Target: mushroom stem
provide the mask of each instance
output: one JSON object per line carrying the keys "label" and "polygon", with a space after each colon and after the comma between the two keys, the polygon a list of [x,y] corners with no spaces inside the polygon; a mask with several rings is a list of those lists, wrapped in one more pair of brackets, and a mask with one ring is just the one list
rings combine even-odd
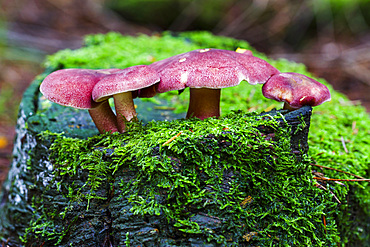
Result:
{"label": "mushroom stem", "polygon": [[88,110],[91,117],[93,121],[98,129],[100,133],[111,132],[118,132],[116,116],[112,110],[109,104],[108,100],[105,100],[96,107]]}
{"label": "mushroom stem", "polygon": [[131,121],[134,117],[135,119],[137,114],[135,108],[133,101],[132,94],[129,90],[129,92],[126,92],[113,95],[115,106],[117,118],[117,122],[118,130],[121,134],[122,133],[126,131],[126,126],[125,121]]}
{"label": "mushroom stem", "polygon": [[220,117],[220,101],[221,89],[199,88],[190,88],[190,99],[189,106],[186,118],[196,117],[202,120],[206,118],[213,117]]}
{"label": "mushroom stem", "polygon": [[293,111],[297,109],[299,108],[295,108],[289,105],[288,103],[284,102],[283,108],[284,110]]}

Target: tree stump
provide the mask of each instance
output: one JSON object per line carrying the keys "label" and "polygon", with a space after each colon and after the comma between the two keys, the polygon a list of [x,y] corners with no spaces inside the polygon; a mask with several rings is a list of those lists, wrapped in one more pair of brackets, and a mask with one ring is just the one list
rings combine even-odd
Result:
{"label": "tree stump", "polygon": [[[85,46],[75,51],[65,50],[48,59],[49,69],[35,80],[25,93],[19,110],[13,162],[0,196],[0,243],[5,246],[225,246],[326,246],[339,242],[337,227],[335,223],[336,204],[331,193],[320,188],[312,177],[307,139],[310,125],[311,107],[306,107],[290,112],[277,110],[261,113],[250,113],[242,109],[218,118],[212,118],[202,121],[195,119],[182,119],[185,115],[177,115],[167,108],[155,109],[146,101],[136,101],[141,122],[128,124],[128,132],[121,134],[99,134],[87,112],[53,104],[41,96],[38,87],[45,76],[56,69],[77,67],[86,68],[122,68],[139,64],[146,64],[185,51],[207,47],[234,49],[240,47],[251,49],[246,42],[211,35],[207,33],[179,34],[174,37],[168,33],[161,36],[144,36],[132,37],[112,33],[87,37]],[[237,88],[252,99],[254,91]],[[284,70],[290,70],[289,63],[284,63]],[[169,103],[164,100],[160,102],[164,106]],[[259,107],[267,107],[266,102]]]}
{"label": "tree stump", "polygon": [[[64,107],[51,103],[43,98],[38,91],[40,78],[27,89],[20,106],[13,162],[1,194],[0,235],[2,243],[9,246],[77,246],[209,246],[238,245],[243,246],[273,243],[299,243],[302,239],[295,234],[289,236],[289,231],[295,228],[304,235],[312,231],[317,239],[311,236],[312,244],[325,236],[325,230],[329,231],[331,226],[323,227],[321,215],[326,208],[314,209],[320,205],[317,196],[322,196],[317,188],[301,181],[309,181],[309,172],[303,160],[308,149],[307,138],[312,107],[306,107],[290,112],[275,110],[261,114],[250,121],[268,121],[274,119],[275,125],[258,124],[251,127],[261,146],[250,147],[243,141],[245,133],[236,131],[224,126],[219,134],[193,136],[190,128],[188,138],[183,138],[178,147],[196,145],[201,154],[187,157],[173,146],[167,148],[165,144],[148,146],[150,165],[156,160],[171,168],[171,172],[160,178],[165,180],[170,173],[174,177],[172,181],[180,181],[178,186],[151,182],[167,172],[156,173],[146,171],[139,161],[139,155],[123,163],[119,163],[100,180],[101,184],[92,192],[90,178],[91,170],[78,169],[70,176],[64,176],[61,164],[55,163],[55,157],[50,159],[50,148],[53,144],[53,132],[72,140],[84,140],[99,135],[87,112]],[[101,162],[109,163],[121,158],[114,148],[109,150],[100,143],[89,148],[89,154],[101,153]],[[297,186],[302,195],[274,195],[274,181],[278,184],[294,178],[296,182],[284,186]],[[152,112],[152,119],[158,120],[153,125],[163,124],[163,130],[172,128],[171,121],[162,121],[169,118],[181,118],[170,114],[156,114]],[[300,196],[306,205],[298,209],[304,214],[293,217],[287,210],[295,211],[294,206]],[[127,134],[115,134],[115,140],[125,136],[126,143],[136,138],[134,131]],[[255,163],[244,163],[233,158],[256,155]],[[288,161],[282,157],[276,157],[275,147],[285,150]],[[272,194],[266,194],[257,188],[269,184]],[[283,161],[296,170],[280,172],[285,168],[278,163]],[[284,219],[286,225],[275,225],[274,216]],[[286,130],[290,137],[285,142],[278,129]],[[193,127],[202,122],[194,120],[181,120]],[[262,149],[271,149],[266,157],[258,157]],[[174,178],[181,175],[185,179],[196,178],[188,183]],[[257,152],[238,154],[241,147]],[[214,149],[220,150],[220,155],[215,155]],[[275,169],[267,178],[263,175]],[[77,199],[71,195],[83,194]],[[306,201],[314,195],[315,201]],[[314,220],[310,219],[312,211],[315,216]],[[277,235],[271,236],[271,228]],[[87,156],[81,153],[80,160]],[[198,158],[203,160],[193,164]],[[309,189],[299,189],[306,185]],[[247,217],[254,218],[250,223]],[[302,165],[292,167],[294,163]],[[305,224],[296,224],[303,220]]]}

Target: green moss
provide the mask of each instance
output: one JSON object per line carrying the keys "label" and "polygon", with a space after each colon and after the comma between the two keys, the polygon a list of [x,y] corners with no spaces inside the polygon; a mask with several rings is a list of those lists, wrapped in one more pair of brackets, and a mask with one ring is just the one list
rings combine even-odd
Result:
{"label": "green moss", "polygon": [[[209,234],[209,238],[224,242],[229,236],[221,236],[198,228],[196,223],[185,218],[186,214],[180,205],[199,207],[204,203],[201,198],[207,198],[216,202],[209,206],[208,214],[215,215],[216,209],[223,208],[233,240],[240,241],[236,236],[253,236],[257,232],[259,244],[272,243],[276,241],[294,245],[294,240],[303,243],[317,245],[339,242],[343,245],[348,242],[368,244],[370,224],[370,192],[368,183],[328,183],[324,185],[343,202],[340,207],[335,207],[336,201],[332,198],[332,194],[313,187],[309,166],[310,162],[335,168],[365,177],[370,177],[369,131],[370,119],[364,108],[353,104],[343,95],[334,91],[332,87],[322,79],[317,80],[327,85],[332,93],[332,100],[314,109],[309,136],[310,154],[302,163],[293,163],[281,144],[274,151],[284,154],[272,165],[262,160],[262,153],[256,157],[244,157],[244,153],[250,153],[249,147],[240,148],[235,145],[235,150],[219,154],[204,147],[218,147],[214,140],[204,138],[211,134],[223,138],[235,138],[222,133],[221,126],[241,131],[243,138],[250,134],[249,129],[228,114],[233,110],[262,111],[275,107],[280,108],[279,104],[263,97],[259,86],[252,86],[246,83],[222,91],[221,112],[226,118],[221,121],[212,119],[202,122],[193,121],[151,122],[147,127],[132,126],[133,129],[140,129],[140,133],[108,136],[95,136],[85,140],[63,138],[56,142],[59,150],[71,149],[71,157],[66,157],[64,152],[58,153],[69,169],[61,169],[61,159],[58,166],[61,176],[72,175],[80,169],[86,170],[90,174],[86,177],[90,190],[90,194],[78,193],[78,185],[72,192],[64,193],[66,197],[81,200],[97,199],[103,200],[104,196],[94,193],[103,178],[112,176],[121,171],[123,165],[133,169],[133,153],[135,153],[137,165],[134,171],[138,174],[135,182],[122,181],[119,186],[123,197],[132,203],[134,212],[152,214],[164,213],[168,218],[174,220],[174,225],[188,234]],[[138,64],[147,64],[180,53],[199,48],[212,47],[226,49],[244,48],[251,49],[256,56],[260,56],[282,71],[298,72],[310,76],[304,65],[282,60],[272,60],[250,47],[246,42],[228,38],[214,36],[206,32],[181,33],[174,38],[170,33],[151,37],[143,35],[136,37],[123,36],[113,33],[105,35],[95,35],[86,37],[86,46],[77,50],[63,50],[48,58],[46,65],[52,69],[73,67],[92,68],[122,68]],[[204,192],[200,183],[217,184],[225,175],[217,167],[220,163],[224,167],[239,172],[237,183],[231,183],[231,193],[221,194]],[[180,95],[169,93],[159,95],[157,100],[165,100],[170,107],[175,107],[177,112],[185,112],[188,101],[188,91]],[[104,150],[114,149],[116,157],[111,162],[105,161],[96,149],[101,144]],[[174,161],[167,157],[177,157],[182,165],[189,162],[189,166],[180,173],[172,172]],[[172,203],[163,205],[156,201],[155,194],[164,189],[170,190],[166,199]],[[343,173],[327,170],[318,170],[328,177],[337,178],[353,178]],[[241,221],[248,223],[251,230],[243,235],[238,231]],[[244,209],[239,203],[250,194],[256,203],[247,204]],[[184,131],[176,140],[163,147],[159,145],[181,131]],[[326,234],[320,222],[325,214],[327,223]],[[215,173],[219,177],[208,175],[209,167],[216,168]],[[245,183],[244,177],[258,186],[251,186],[256,190],[251,190],[250,185]],[[158,157],[152,156],[154,147],[158,147]],[[144,190],[138,186],[139,182],[148,183]],[[200,171],[208,176],[198,181]],[[250,159],[259,165],[248,167]],[[83,159],[76,161],[75,154],[79,154]],[[341,237],[340,241],[336,238],[338,229]],[[193,136],[189,128],[198,134]],[[201,152],[210,154],[202,157]],[[181,123],[182,128],[173,125]],[[188,195],[184,196],[184,191],[189,191]],[[155,181],[159,186],[152,186]],[[181,201],[176,200],[180,194]]]}
{"label": "green moss", "polygon": [[174,52],[181,53],[189,51],[198,48],[198,46],[190,42],[184,42],[184,40],[175,38],[170,36],[159,37],[142,35],[136,37],[128,36],[122,36],[116,33],[110,33],[106,35],[100,34],[86,37],[86,46],[77,50],[63,50],[49,57],[45,64],[48,67],[52,67],[56,68],[60,67],[67,68],[76,67],[91,68],[95,69],[100,68],[123,68],[140,64],[149,64],[154,61],[164,59]]}
{"label": "green moss", "polygon": [[[119,134],[94,136],[85,140],[67,137],[47,132],[42,133],[42,138],[52,140],[50,157],[54,165],[54,177],[58,190],[71,205],[85,203],[89,208],[90,200],[99,201],[103,204],[108,200],[107,195],[101,196],[107,181],[118,184],[115,193],[122,205],[126,200],[131,206],[130,211],[135,215],[143,216],[148,215],[164,216],[171,226],[188,237],[205,236],[211,242],[215,242],[225,245],[235,245],[248,242],[255,245],[268,245],[272,244],[289,245],[303,244],[307,245],[326,246],[339,240],[334,218],[337,205],[331,199],[331,194],[314,186],[307,157],[303,162],[297,162],[290,149],[290,130],[288,126],[282,127],[274,118],[281,118],[280,114],[268,118],[249,113],[238,112],[227,115],[220,119],[211,118],[203,121],[194,119],[163,122],[153,121],[144,126],[139,123],[130,124],[127,133]],[[43,218],[36,218],[24,237],[31,233],[32,237],[45,235],[51,243],[67,234],[70,228],[55,230],[50,222],[59,221],[69,212],[70,208],[62,208],[57,211],[44,209]],[[208,228],[199,223],[203,214],[215,218],[219,225],[217,229]],[[274,140],[266,139],[266,133],[260,131],[262,125],[276,134]],[[122,179],[122,172],[131,171],[132,177],[128,180]],[[328,222],[325,228],[322,222],[324,216]],[[82,183],[67,183],[81,179]],[[161,234],[166,234],[165,229],[160,229]],[[43,201],[38,201],[36,208]],[[250,234],[252,239],[246,240]]]}

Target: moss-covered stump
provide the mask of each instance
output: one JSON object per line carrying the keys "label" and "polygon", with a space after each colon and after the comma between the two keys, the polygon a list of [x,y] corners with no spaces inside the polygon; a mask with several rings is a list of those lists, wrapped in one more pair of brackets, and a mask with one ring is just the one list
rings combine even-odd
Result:
{"label": "moss-covered stump", "polygon": [[[332,246],[349,243],[353,246],[366,246],[369,238],[369,218],[370,200],[367,183],[351,186],[341,183],[324,183],[313,178],[312,172],[333,176],[335,172],[311,169],[316,159],[322,165],[337,167],[341,162],[347,166],[340,169],[363,176],[369,176],[369,159],[366,127],[370,122],[368,116],[358,107],[352,106],[340,95],[333,92],[332,106],[315,108],[311,119],[311,108],[307,107],[291,112],[268,110],[279,106],[262,97],[259,86],[241,85],[237,87],[223,90],[221,106],[223,110],[222,118],[202,121],[194,119],[182,120],[187,104],[188,92],[162,94],[153,99],[136,101],[140,122],[128,125],[128,130],[125,134],[99,135],[87,112],[57,105],[45,100],[37,90],[44,76],[57,69],[74,67],[89,68],[108,68],[147,64],[166,57],[198,48],[213,47],[225,49],[245,48],[254,50],[246,42],[211,35],[207,33],[187,33],[176,35],[127,37],[112,33],[105,35],[87,36],[85,47],[74,51],[66,50],[59,52],[47,60],[48,69],[34,81],[25,94],[20,107],[13,163],[1,193],[0,236],[3,245],[16,246],[206,246]],[[281,70],[307,74],[303,66],[281,60],[273,61],[254,51],[255,55],[262,57]],[[354,149],[344,131],[352,128],[351,141],[362,144]],[[340,153],[344,141],[349,153]],[[343,116],[336,113],[346,110],[351,110]],[[337,128],[341,131],[338,139]]]}
{"label": "moss-covered stump", "polygon": [[[144,126],[140,123],[130,125],[127,134],[96,135],[96,130],[86,111],[79,111],[53,104],[41,113],[31,106],[51,104],[39,96],[37,80],[27,91],[22,102],[18,124],[16,155],[7,183],[3,202],[2,227],[7,244],[20,245],[20,240],[27,245],[56,244],[61,246],[78,245],[138,245],[143,243],[158,246],[198,244],[209,242],[210,245],[247,242],[255,243],[282,242],[320,242],[324,232],[322,221],[326,208],[322,206],[322,191],[313,186],[310,180],[310,173],[305,162],[299,162],[308,149],[307,141],[311,112],[311,108],[307,107],[288,113],[284,111],[272,111],[260,115],[240,112],[233,113],[220,119],[196,120],[152,121]],[[308,232],[300,238],[288,238],[288,232],[295,231],[302,227]],[[292,218],[293,212],[302,214],[300,219]],[[277,225],[268,230],[265,225],[269,222]],[[288,225],[285,220],[302,222]],[[295,204],[302,204],[301,208],[291,206]],[[172,136],[178,137],[170,142]],[[160,120],[161,116],[152,115]]]}

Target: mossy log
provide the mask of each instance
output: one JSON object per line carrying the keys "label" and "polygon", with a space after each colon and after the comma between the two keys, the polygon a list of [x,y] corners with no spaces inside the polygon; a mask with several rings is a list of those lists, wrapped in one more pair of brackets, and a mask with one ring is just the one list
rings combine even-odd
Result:
{"label": "mossy log", "polygon": [[[196,246],[249,245],[275,243],[294,243],[326,241],[332,228],[322,224],[322,215],[327,209],[318,201],[326,197],[308,181],[309,173],[303,161],[308,148],[307,139],[310,123],[311,107],[305,107],[292,112],[274,111],[247,117],[252,122],[257,122],[247,127],[253,129],[252,143],[245,143],[245,132],[232,129],[234,115],[249,115],[240,112],[232,113],[228,119],[211,121],[231,122],[221,128],[222,132],[196,135],[192,136],[193,129],[202,122],[195,120],[180,120],[187,126],[191,126],[188,137],[171,147],[165,148],[165,143],[147,146],[149,153],[143,156],[150,159],[139,162],[140,154],[134,154],[124,162],[116,162],[123,159],[118,150],[136,138],[134,130],[123,134],[112,135],[115,141],[123,139],[124,143],[112,148],[107,142],[109,135],[103,135],[100,140],[87,112],[51,104],[41,97],[38,88],[40,80],[36,80],[25,93],[19,112],[13,162],[1,195],[0,234],[2,243],[8,246],[54,246]],[[119,164],[115,166],[107,165],[104,176],[91,177],[92,168],[66,168],[72,161],[58,161],[58,156],[80,140],[94,140],[81,145],[79,150],[89,149],[88,153],[82,151],[73,154],[74,159],[82,160],[89,155],[98,155],[100,164]],[[280,183],[286,180],[297,180],[291,184],[287,183],[285,188],[296,186],[301,195],[287,194],[282,197],[281,184],[275,188],[273,182]],[[163,114],[154,115],[155,122],[150,125],[164,129],[174,129],[170,121],[163,121]],[[189,146],[195,145],[200,154],[186,156],[173,147],[183,148],[185,144]],[[165,168],[156,174],[142,164],[154,164],[154,160]],[[275,217],[292,220],[284,226],[274,225]],[[251,163],[244,163],[234,159],[249,155],[255,160]],[[302,203],[296,208],[304,214],[295,218],[287,210],[295,212],[294,203]],[[267,184],[271,190],[268,194],[257,189]],[[250,153],[238,154],[240,148],[247,148]],[[172,180],[163,181],[168,170]],[[63,144],[63,138],[72,138],[70,143]],[[276,157],[278,148],[284,157]],[[272,236],[267,228],[273,229],[276,235]],[[289,236],[289,231],[295,228],[297,232]],[[57,138],[60,144],[51,149]],[[203,121],[205,130],[210,123]],[[296,236],[300,231],[306,238]],[[280,130],[287,132],[289,136],[284,136]],[[307,222],[300,226],[296,221]],[[94,182],[100,181],[93,190]],[[247,217],[255,219],[249,223]],[[180,180],[173,178],[182,175]],[[199,158],[201,162],[192,162]],[[246,177],[247,171],[251,173]]]}
{"label": "mossy log", "polygon": [[[336,224],[338,206],[333,193],[343,194],[339,185],[324,191],[313,179],[308,151],[307,137],[310,126],[311,108],[307,107],[291,112],[277,110],[261,113],[250,113],[245,109],[257,109],[254,104],[258,104],[258,109],[270,108],[272,103],[254,93],[258,87],[238,86],[223,91],[225,108],[234,109],[236,99],[240,110],[222,116],[201,121],[194,119],[184,120],[182,115],[176,115],[170,110],[173,105],[185,105],[186,91],[175,99],[164,94],[151,101],[136,101],[139,118],[144,122],[128,124],[128,130],[125,134],[100,135],[89,117],[87,112],[57,105],[45,100],[40,94],[38,88],[43,78],[55,69],[76,67],[87,68],[100,68],[125,67],[140,64],[145,64],[194,49],[209,47],[232,49],[239,47],[253,49],[245,42],[203,33],[178,34],[177,38],[168,33],[160,37],[139,36],[133,37],[112,33],[105,35],[88,36],[82,49],[61,51],[48,59],[47,64],[52,68],[36,78],[25,94],[20,107],[13,161],[7,180],[0,195],[0,243],[5,246],[226,246],[336,246],[340,241],[338,229],[343,223]],[[286,61],[273,62],[281,70],[288,71],[303,68]],[[150,102],[156,102],[156,107],[152,107]]]}

